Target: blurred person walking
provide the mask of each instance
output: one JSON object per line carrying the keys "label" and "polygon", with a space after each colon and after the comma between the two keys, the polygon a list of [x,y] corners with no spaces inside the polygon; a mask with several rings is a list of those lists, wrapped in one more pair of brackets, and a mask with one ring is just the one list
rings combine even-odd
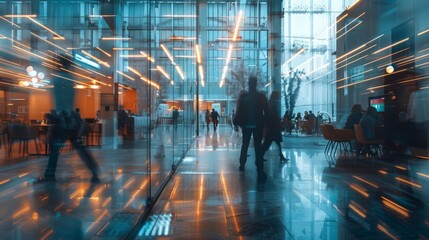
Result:
{"label": "blurred person walking", "polygon": [[55,104],[55,111],[51,112],[48,117],[52,125],[50,127],[48,131],[49,137],[50,153],[48,163],[43,177],[36,178],[35,183],[48,182],[56,182],[56,169],[61,148],[63,147],[66,140],[70,140],[73,147],[92,174],[91,182],[100,182],[98,174],[99,170],[98,165],[82,141],[82,137],[88,129],[86,123],[82,120],[77,112],[73,111],[74,99],[75,95],[73,82],[65,79],[73,79],[73,77],[67,70],[71,68],[72,60],[67,58],[66,56],[61,56],[61,63],[63,67],[59,75],[65,78],[58,77],[52,80],[54,87],[53,92]]}
{"label": "blurred person walking", "polygon": [[234,124],[241,127],[243,136],[240,156],[239,160],[240,164],[239,170],[243,172],[245,169],[245,165],[247,161],[247,153],[251,137],[253,136],[255,152],[255,163],[257,170],[257,176],[258,190],[263,191],[267,176],[264,171],[263,160],[263,152],[261,144],[266,115],[268,111],[267,100],[266,96],[264,94],[257,91],[257,78],[254,76],[249,76],[249,91],[240,95],[237,101],[237,111],[234,120]]}
{"label": "blurred person walking", "polygon": [[283,127],[281,121],[280,116],[277,110],[280,104],[280,100],[281,96],[279,91],[273,91],[270,96],[269,100],[268,109],[268,113],[266,118],[265,133],[264,140],[262,146],[262,157],[271,145],[273,141],[277,144],[279,152],[280,161],[283,162],[289,161],[284,156],[282,152],[282,148],[281,144],[282,140],[282,131]]}
{"label": "blurred person walking", "polygon": [[211,119],[213,123],[214,131],[216,131],[219,123],[219,118],[220,116],[218,112],[213,108],[211,113],[210,116]]}

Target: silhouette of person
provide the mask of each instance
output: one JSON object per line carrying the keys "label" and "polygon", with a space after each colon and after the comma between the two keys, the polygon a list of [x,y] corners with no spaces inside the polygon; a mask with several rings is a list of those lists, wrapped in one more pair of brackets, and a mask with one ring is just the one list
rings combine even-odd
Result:
{"label": "silhouette of person", "polygon": [[174,108],[172,115],[173,121],[173,125],[175,129],[177,129],[177,125],[179,116],[179,112],[177,108]]}
{"label": "silhouette of person", "polygon": [[354,131],[354,125],[359,123],[363,115],[362,110],[362,108],[360,104],[356,104],[352,106],[351,113],[348,117],[346,123],[344,127],[344,129],[350,129]]}
{"label": "silhouette of person", "polygon": [[[55,175],[60,149],[63,147],[66,140],[71,139],[73,147],[77,152],[79,156],[86,165],[88,169],[92,172],[92,177],[91,182],[99,182],[98,171],[98,165],[82,141],[83,132],[86,125],[79,116],[73,111],[74,97],[74,83],[64,79],[73,79],[72,75],[66,71],[63,70],[58,74],[66,78],[57,78],[53,79],[53,83],[54,87],[53,91],[55,104],[56,108],[53,115],[51,112],[50,117],[52,124],[48,131],[50,138],[50,153],[48,163],[43,177],[40,177],[35,180],[36,183],[41,182],[53,182],[56,180]],[[65,69],[70,69],[71,65],[71,61],[65,56],[61,58],[61,63]]]}
{"label": "silhouette of person", "polygon": [[214,131],[216,131],[218,126],[219,121],[219,117],[220,117],[219,113],[213,108],[211,113],[210,114],[211,119],[213,123]]}
{"label": "silhouette of person", "polygon": [[280,98],[281,96],[279,91],[273,91],[270,96],[268,108],[268,113],[266,119],[265,134],[264,141],[262,145],[262,152],[263,156],[271,145],[273,141],[277,144],[279,152],[280,160],[282,163],[288,160],[283,156],[281,144],[282,140],[282,129],[281,120],[278,113],[277,109],[280,103]]}
{"label": "silhouette of person", "polygon": [[208,131],[209,129],[210,119],[211,115],[210,117],[210,111],[207,109],[205,113],[205,117],[207,128]]}
{"label": "silhouette of person", "polygon": [[124,109],[123,105],[121,105],[119,106],[118,117],[118,129],[119,135],[123,135],[124,129],[127,122],[128,116],[128,114]]}
{"label": "silhouette of person", "polygon": [[364,133],[366,140],[373,140],[378,139],[376,138],[380,136],[377,136],[376,127],[381,124],[381,118],[377,111],[375,107],[369,106],[367,109],[367,111],[362,117],[359,123]]}
{"label": "silhouette of person", "polygon": [[237,104],[236,119],[240,119],[240,121],[236,122],[242,129],[242,134],[243,134],[241,151],[240,156],[240,165],[239,170],[243,172],[245,170],[245,166],[247,159],[247,153],[251,137],[253,134],[255,153],[255,163],[257,170],[257,175],[258,190],[263,190],[267,176],[264,171],[262,149],[261,143],[263,134],[263,130],[265,122],[265,117],[268,111],[267,100],[266,96],[264,94],[257,91],[257,78],[250,75],[248,84],[249,86],[249,91],[240,95]]}
{"label": "silhouette of person", "polygon": [[411,147],[422,149],[426,149],[424,154],[429,154],[429,109],[427,105],[429,98],[429,81],[425,80],[426,81],[420,80],[422,81],[417,81],[417,85],[418,89],[410,95],[410,97],[407,109],[408,114],[408,118],[410,122],[411,127],[410,132],[413,137],[410,143]]}

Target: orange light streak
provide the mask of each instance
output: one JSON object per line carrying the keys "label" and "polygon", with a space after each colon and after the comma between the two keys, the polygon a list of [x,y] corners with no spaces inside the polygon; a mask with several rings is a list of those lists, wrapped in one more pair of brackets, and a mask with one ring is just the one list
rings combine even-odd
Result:
{"label": "orange light streak", "polygon": [[[351,24],[356,21],[365,14],[367,13],[365,12],[362,13],[358,16],[355,18],[350,22],[340,29],[339,30],[338,29],[336,33],[338,34],[340,32],[344,29]],[[339,38],[338,36],[337,40]]]}
{"label": "orange light streak", "polygon": [[10,181],[10,179],[8,179],[1,181],[0,184],[1,185]]}
{"label": "orange light streak", "polygon": [[[69,70],[64,68],[61,68],[61,70],[65,71],[70,73],[81,77],[89,80],[93,82],[98,83],[104,85],[108,85],[105,83],[92,78],[86,76],[75,72]],[[55,75],[53,74],[51,73],[51,75]]]}
{"label": "orange light streak", "polygon": [[65,40],[65,38],[60,35],[49,28],[45,26],[36,20],[29,16],[27,16],[27,20],[28,19],[35,23],[46,30],[51,33],[56,37],[57,37],[58,40]]}
{"label": "orange light streak", "polygon": [[362,21],[358,23],[343,33],[343,34],[336,38],[336,40],[337,40],[344,36],[349,32],[356,28],[357,27],[364,22]]}
{"label": "orange light streak", "polygon": [[46,58],[31,52],[27,50],[21,48],[14,45],[13,46],[13,47],[19,50],[31,55],[39,58],[52,63],[56,65],[61,65],[61,64]]}
{"label": "orange light streak", "polygon": [[195,47],[196,53],[197,63],[200,64],[201,64],[202,60],[201,55],[200,48],[198,44],[196,44]]}
{"label": "orange light streak", "polygon": [[129,70],[134,73],[140,77],[142,77],[142,75],[135,69],[129,66],[127,67],[128,69]]}
{"label": "orange light streak", "polygon": [[51,229],[53,228],[49,229],[49,231],[44,234],[40,239],[41,240],[45,240],[49,238],[51,234],[52,236],[53,232],[53,229]]}
{"label": "orange light streak", "polygon": [[305,51],[305,48],[301,48],[299,51],[294,54],[291,58],[287,60],[284,64],[285,65],[289,63],[295,58],[301,54],[301,53]]}
{"label": "orange light streak", "polygon": [[380,75],[370,78],[357,82],[352,83],[342,86],[336,88],[339,89],[340,89],[351,86],[365,82],[366,82],[376,79],[380,77],[383,77],[389,75],[397,74],[408,70],[409,69],[405,69],[397,71],[396,71],[390,74],[384,74]]}
{"label": "orange light streak", "polygon": [[200,183],[200,191],[199,200],[201,201],[203,199],[204,185],[204,176],[205,175],[201,174]]}
{"label": "orange light streak", "polygon": [[381,225],[379,224],[377,224],[377,229],[378,229],[390,237],[395,240],[399,240],[397,237],[392,234],[385,228]]}
{"label": "orange light streak", "polygon": [[355,179],[360,180],[360,181],[365,183],[373,187],[378,189],[380,187],[378,186],[377,185],[370,182],[357,176],[353,175],[352,175]]}
{"label": "orange light streak", "polygon": [[201,80],[204,81],[204,70],[202,65],[199,65],[199,71]]}
{"label": "orange light streak", "polygon": [[102,37],[102,40],[131,40],[131,38],[117,37]]}
{"label": "orange light streak", "polygon": [[404,179],[400,177],[395,177],[395,179],[399,181],[413,186],[419,188],[423,187],[422,186],[418,184],[412,182],[408,180]]}
{"label": "orange light streak", "polygon": [[173,65],[176,63],[174,63],[174,59],[173,57],[170,53],[168,49],[162,44],[160,46],[163,50]]}
{"label": "orange light streak", "polygon": [[83,53],[87,56],[95,60],[99,63],[107,67],[110,67],[110,65],[106,62],[103,61],[89,53],[83,50],[82,49],[82,53]]}
{"label": "orange light streak", "polygon": [[350,184],[349,186],[356,191],[362,195],[366,197],[369,197],[369,194],[361,187],[355,184]]}
{"label": "orange light streak", "polygon": [[104,54],[109,57],[111,57],[111,54],[110,54],[101,48],[100,47],[96,47],[96,49],[97,49]]}
{"label": "orange light streak", "polygon": [[182,79],[183,80],[185,80],[185,76],[179,65],[175,65],[176,70]]}
{"label": "orange light streak", "polygon": [[30,18],[28,17],[32,18],[35,17],[33,18],[37,17],[37,15],[31,14],[7,14],[9,15],[4,15],[4,17],[11,18]]}
{"label": "orange light streak", "polygon": [[363,218],[366,218],[366,215],[363,211],[359,210],[357,206],[355,206],[351,203],[347,206],[349,207],[360,216]]}
{"label": "orange light streak", "polygon": [[235,41],[237,41],[238,34],[242,18],[243,18],[243,11],[240,10],[239,13],[236,24],[235,25],[234,33],[233,36],[232,40]]}
{"label": "orange light streak", "polygon": [[394,202],[382,196],[382,202],[385,206],[394,211],[398,213],[403,216],[408,218],[409,216],[409,210]]}
{"label": "orange light streak", "polygon": [[420,36],[424,34],[429,32],[429,29],[425,29],[427,30],[423,30],[422,32],[418,33],[418,36]]}
{"label": "orange light streak", "polygon": [[405,170],[404,171],[408,169],[402,166],[395,165],[395,167],[401,170]]}
{"label": "orange light streak", "polygon": [[106,207],[108,203],[113,199],[109,196],[102,204],[103,207]]}
{"label": "orange light streak", "polygon": [[160,88],[160,86],[156,83],[149,79],[144,77],[141,77],[140,79],[149,84],[153,86],[159,90]]}
{"label": "orange light streak", "polygon": [[31,33],[32,35],[45,42],[67,53],[69,52],[69,51],[53,43],[52,42],[47,40],[32,32]]}
{"label": "orange light streak", "polygon": [[7,20],[7,19],[1,16],[0,15],[0,19],[1,19],[7,22],[16,27],[21,28],[20,26],[16,24],[11,21]]}
{"label": "orange light streak", "polygon": [[11,216],[14,218],[16,218],[24,214],[30,210],[30,208],[31,207],[28,206],[24,207],[17,211]]}
{"label": "orange light streak", "polygon": [[360,46],[352,50],[353,51],[348,52],[345,54],[337,58],[336,57],[336,62],[337,62],[341,59],[353,53],[366,46],[368,44],[364,44]]}
{"label": "orange light streak", "polygon": [[108,211],[106,210],[104,210],[104,212],[90,225],[86,231],[87,232],[99,222],[100,222],[102,218],[106,215],[107,215]]}
{"label": "orange light streak", "polygon": [[417,174],[423,177],[428,178],[429,178],[429,175],[418,172],[417,173]]}
{"label": "orange light streak", "polygon": [[405,39],[399,41],[393,44],[387,46],[374,52],[373,54],[376,54],[381,52],[385,50],[400,44],[409,40],[409,38],[405,38]]}
{"label": "orange light streak", "polygon": [[349,10],[355,6],[360,0],[357,0],[349,6],[348,5],[347,10]]}
{"label": "orange light streak", "polygon": [[88,86],[89,88],[90,84],[75,80],[59,75],[52,73],[51,74],[52,76],[60,78],[74,82],[79,84]]}
{"label": "orange light streak", "polygon": [[156,68],[168,79],[170,79],[170,77],[161,66],[157,65]]}

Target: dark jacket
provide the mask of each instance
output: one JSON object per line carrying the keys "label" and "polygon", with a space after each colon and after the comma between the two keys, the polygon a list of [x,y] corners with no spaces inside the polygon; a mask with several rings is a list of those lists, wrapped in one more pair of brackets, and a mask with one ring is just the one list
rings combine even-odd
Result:
{"label": "dark jacket", "polygon": [[265,118],[268,112],[267,99],[265,95],[259,92],[248,92],[241,94],[237,102],[237,107],[236,116],[234,120],[234,124],[246,128],[255,128],[264,127],[265,122]]}

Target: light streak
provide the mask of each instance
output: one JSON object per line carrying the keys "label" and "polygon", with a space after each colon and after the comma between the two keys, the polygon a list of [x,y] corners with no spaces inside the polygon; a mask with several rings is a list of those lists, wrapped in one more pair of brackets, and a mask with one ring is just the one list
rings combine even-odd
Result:
{"label": "light streak", "polygon": [[46,30],[51,33],[56,37],[57,37],[58,40],[65,40],[65,38],[60,35],[49,28],[45,26],[36,20],[31,17],[28,16],[27,19],[28,19],[35,23]]}
{"label": "light streak", "polygon": [[405,39],[399,41],[393,44],[387,46],[374,52],[373,54],[376,54],[381,52],[385,50],[400,44],[409,40],[409,38],[405,38]]}
{"label": "light streak", "polygon": [[118,70],[116,72],[121,75],[133,81],[135,81],[135,79],[128,75]]}

